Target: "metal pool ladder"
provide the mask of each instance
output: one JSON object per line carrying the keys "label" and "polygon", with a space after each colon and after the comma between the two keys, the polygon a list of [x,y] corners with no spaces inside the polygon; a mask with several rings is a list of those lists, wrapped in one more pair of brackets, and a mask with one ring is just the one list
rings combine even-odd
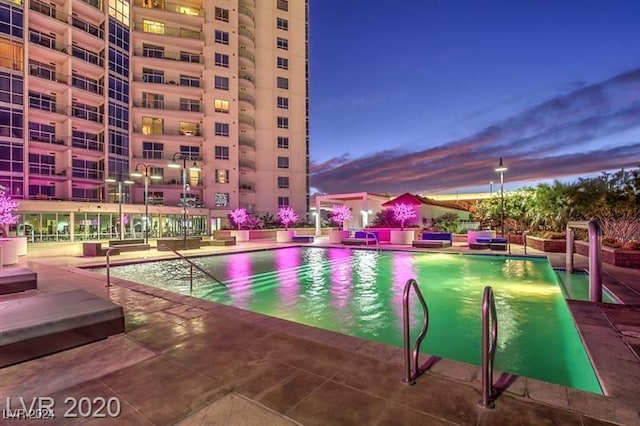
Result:
{"label": "metal pool ladder", "polygon": [[[428,309],[422,294],[415,279],[409,279],[406,283],[404,288],[403,295],[404,353],[404,366],[405,374],[403,380],[404,383],[411,385],[415,384],[415,380],[427,370],[422,370],[419,366],[418,358],[420,345],[427,332],[429,318],[428,313]],[[423,327],[414,344],[413,351],[411,351],[410,344],[409,303],[409,293],[412,286],[423,309],[424,314]]]}
{"label": "metal pool ladder", "polygon": [[365,245],[368,246],[368,238],[369,236],[373,236],[375,240],[376,244],[376,251],[378,251],[380,250],[378,237],[377,234],[371,232],[365,232]]}
{"label": "metal pool ladder", "polygon": [[171,251],[185,261],[190,265],[190,294],[193,289],[193,269],[195,268],[204,274],[211,278],[219,284],[226,288],[228,286],[221,281],[210,273],[199,266],[171,247],[164,245],[157,248],[162,248],[167,249]]}
{"label": "metal pool ladder", "polygon": [[484,289],[482,304],[482,340],[481,347],[482,355],[481,378],[481,398],[478,402],[479,407],[493,409],[495,405],[492,399],[496,396],[493,385],[493,364],[495,355],[498,332],[498,325],[495,302],[492,288],[487,285]]}

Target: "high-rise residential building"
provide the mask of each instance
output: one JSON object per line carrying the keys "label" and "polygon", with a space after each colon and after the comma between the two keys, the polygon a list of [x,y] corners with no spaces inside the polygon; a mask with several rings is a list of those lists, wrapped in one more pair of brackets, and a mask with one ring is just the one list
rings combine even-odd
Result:
{"label": "high-rise residential building", "polygon": [[22,230],[55,240],[105,237],[121,224],[134,234],[146,226],[154,236],[179,234],[184,227],[183,213],[187,212],[190,233],[208,233],[222,225],[231,209],[242,207],[253,213],[272,212],[287,204],[303,215],[309,210],[308,199],[308,0],[17,0],[0,0],[0,182],[14,198],[21,198]]}

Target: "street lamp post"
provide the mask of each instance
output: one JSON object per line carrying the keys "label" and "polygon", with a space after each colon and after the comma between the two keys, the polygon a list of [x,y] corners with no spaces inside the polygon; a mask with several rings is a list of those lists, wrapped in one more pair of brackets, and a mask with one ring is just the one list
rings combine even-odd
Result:
{"label": "street lamp post", "polygon": [[494,182],[492,181],[490,181],[490,198],[492,198],[493,190],[493,186]]}
{"label": "street lamp post", "polygon": [[122,206],[123,184],[127,184],[129,185],[135,183],[127,179],[126,180],[118,179],[111,177],[105,179],[105,182],[110,183],[117,183],[117,194],[116,194],[118,202],[118,212],[119,234],[119,239],[122,240],[124,239],[124,232],[123,221]]}
{"label": "street lamp post", "polygon": [[148,244],[149,234],[149,226],[148,199],[148,195],[149,183],[150,179],[161,179],[162,177],[158,175],[151,174],[153,170],[153,166],[148,164],[138,163],[135,168],[135,170],[129,175],[136,178],[143,177],[144,187],[144,196],[145,214],[143,222],[144,230],[144,234],[145,244]]}
{"label": "street lamp post", "polygon": [[503,164],[503,160],[500,156],[498,167],[494,170],[500,173],[500,182],[501,204],[501,236],[504,237],[504,180],[504,174],[508,169]]}
{"label": "street lamp post", "polygon": [[187,160],[194,160],[192,166],[188,167],[190,171],[199,171],[201,170],[192,156],[184,153],[179,152],[174,154],[173,154],[171,162],[167,166],[171,168],[180,168],[180,166],[177,162],[178,159],[182,160],[182,194],[183,216],[183,222],[182,226],[183,236],[183,245],[184,249],[187,249],[187,199],[186,194],[189,189],[187,182]]}

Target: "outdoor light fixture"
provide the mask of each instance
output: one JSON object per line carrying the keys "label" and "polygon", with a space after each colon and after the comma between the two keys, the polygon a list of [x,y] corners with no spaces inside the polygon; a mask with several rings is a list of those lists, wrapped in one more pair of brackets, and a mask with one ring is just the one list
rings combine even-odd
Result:
{"label": "outdoor light fixture", "polygon": [[501,203],[501,236],[504,237],[504,187],[503,189],[504,183],[504,174],[508,169],[503,164],[503,160],[500,156],[498,167],[494,171],[500,173],[500,181]]}
{"label": "outdoor light fixture", "polygon": [[148,191],[149,183],[150,179],[157,180],[163,179],[158,175],[152,175],[151,173],[153,170],[153,166],[148,164],[138,163],[136,166],[134,171],[130,173],[131,177],[137,178],[144,177],[144,196],[145,214],[143,222],[143,227],[144,234],[145,244],[148,244],[149,234],[149,227],[148,200]]}
{"label": "outdoor light fixture", "polygon": [[124,239],[124,230],[123,223],[122,206],[123,184],[132,185],[134,182],[128,179],[123,180],[121,179],[116,179],[112,177],[107,177],[109,178],[105,178],[105,182],[110,184],[113,183],[117,183],[117,189],[118,211],[118,215],[119,231],[118,235],[120,240]]}
{"label": "outdoor light fixture", "polygon": [[[166,167],[177,169],[178,168],[182,168],[182,185],[183,189],[182,193],[183,215],[183,223],[182,227],[183,235],[183,246],[185,250],[187,247],[187,199],[186,194],[190,188],[187,182],[187,170],[194,172],[200,172],[201,170],[194,158],[190,155],[180,152],[173,154],[171,162]],[[194,160],[191,166],[187,168],[187,160]],[[177,159],[182,160],[182,167],[177,161]]]}

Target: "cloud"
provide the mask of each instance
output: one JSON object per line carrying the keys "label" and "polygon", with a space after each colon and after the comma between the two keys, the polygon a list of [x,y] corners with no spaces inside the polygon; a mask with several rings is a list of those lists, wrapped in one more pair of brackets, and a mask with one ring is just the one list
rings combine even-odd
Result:
{"label": "cloud", "polygon": [[[436,147],[410,152],[391,149],[352,159],[347,154],[312,167],[311,184],[326,193],[362,191],[379,192],[412,192],[449,190],[482,185],[496,177],[493,171],[500,156],[505,157],[509,182],[522,182],[571,176],[640,165],[640,140],[630,140],[621,146],[619,142],[614,145],[611,140],[631,130],[640,129],[640,68],[595,84],[576,84],[573,91],[556,96],[468,136]],[[598,145],[589,150],[585,147]]]}

